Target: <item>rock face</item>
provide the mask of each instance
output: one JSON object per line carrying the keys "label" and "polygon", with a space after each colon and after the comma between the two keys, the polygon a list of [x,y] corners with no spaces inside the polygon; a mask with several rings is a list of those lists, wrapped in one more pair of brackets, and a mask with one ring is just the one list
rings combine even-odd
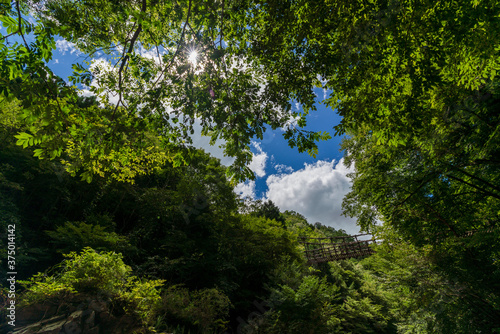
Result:
{"label": "rock face", "polygon": [[0,333],[17,334],[107,334],[138,333],[148,333],[145,329],[141,327],[140,323],[134,316],[125,314],[113,309],[111,302],[97,299],[91,299],[81,300],[57,303],[54,302],[32,305],[18,310],[16,317],[16,326],[12,327],[6,325],[0,326]]}

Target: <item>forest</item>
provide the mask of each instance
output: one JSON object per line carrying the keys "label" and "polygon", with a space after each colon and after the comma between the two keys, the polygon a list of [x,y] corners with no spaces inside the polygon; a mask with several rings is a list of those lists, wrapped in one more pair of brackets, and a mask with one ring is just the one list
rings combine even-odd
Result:
{"label": "forest", "polygon": [[[386,0],[16,0],[0,0],[0,280],[0,333],[116,334],[121,333],[277,333],[500,333],[500,79],[500,2],[492,0],[412,1]],[[278,128],[291,149],[317,156],[319,143],[343,135],[342,150],[353,186],[342,202],[344,215],[355,218],[361,230],[376,238],[370,256],[313,264],[307,260],[301,238],[350,238],[346,231],[308,220],[298,211],[282,210],[270,200],[241,198],[233,191],[239,182],[256,178],[249,166],[252,160],[251,142]],[[315,87],[329,93],[322,103],[343,118],[330,132],[307,130],[307,114],[317,109]],[[83,54],[67,78],[59,77],[50,66],[58,38],[70,42]],[[229,167],[192,144],[196,123],[213,144],[219,143],[233,162]],[[108,62],[91,62],[91,58],[102,53]]]}

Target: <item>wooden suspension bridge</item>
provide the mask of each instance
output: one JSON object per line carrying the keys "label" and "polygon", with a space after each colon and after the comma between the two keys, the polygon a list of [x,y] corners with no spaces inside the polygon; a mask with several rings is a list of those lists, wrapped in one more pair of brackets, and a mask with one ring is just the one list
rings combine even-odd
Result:
{"label": "wooden suspension bridge", "polygon": [[[344,260],[352,258],[359,258],[371,255],[376,253],[370,245],[376,243],[374,236],[370,234],[359,234],[357,235],[314,238],[310,237],[299,237],[300,241],[304,246],[305,251],[304,251],[309,264],[322,263],[332,261]],[[489,229],[467,231],[464,233],[457,236],[457,238],[467,238],[477,234],[488,234],[498,232],[498,228],[487,228]],[[358,238],[370,236],[372,237],[369,239],[358,239]]]}
{"label": "wooden suspension bridge", "polygon": [[358,258],[371,255],[375,252],[370,245],[376,243],[375,238],[367,239],[357,239],[361,237],[371,236],[371,234],[357,234],[359,235],[346,236],[326,237],[320,238],[300,237],[300,241],[304,246],[306,258],[310,264],[327,262],[332,261],[344,260],[352,258]]}

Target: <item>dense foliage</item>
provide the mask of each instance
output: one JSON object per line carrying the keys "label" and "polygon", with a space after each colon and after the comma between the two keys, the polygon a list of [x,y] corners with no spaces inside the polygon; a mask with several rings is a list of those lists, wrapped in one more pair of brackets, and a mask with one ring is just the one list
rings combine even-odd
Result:
{"label": "dense foliage", "polygon": [[[0,20],[10,34],[0,40],[1,71],[0,92],[7,99],[17,98],[22,105],[22,122],[28,127],[17,135],[19,145],[36,147],[35,155],[44,158],[62,157],[66,170],[89,181],[98,176],[131,181],[134,176],[149,172],[171,160],[177,165],[188,162],[190,158],[176,152],[176,148],[191,142],[195,124],[200,124],[204,135],[210,136],[213,142],[222,138],[226,154],[237,159],[228,171],[236,180],[254,176],[247,166],[251,162],[250,139],[262,139],[267,126],[273,129],[283,127],[289,144],[314,155],[317,150],[315,141],[331,138],[328,134],[305,131],[296,126],[304,126],[307,110],[312,107],[313,95],[307,97],[307,107],[302,114],[292,108],[287,91],[280,88],[276,78],[262,67],[259,60],[248,52],[245,24],[241,17],[245,12],[244,4],[219,4],[215,1],[119,1],[115,2],[97,1],[11,1],[2,0],[0,10]],[[75,44],[78,49],[92,56],[99,52],[107,54],[105,61],[74,65],[70,85],[55,75],[47,65],[55,45],[55,34]],[[28,13],[37,17],[35,25],[25,18]],[[81,96],[89,94],[90,98],[83,101]],[[9,38],[16,39],[12,45]]]}
{"label": "dense foliage", "polygon": [[[318,307],[322,308],[325,299],[341,307],[343,299],[336,295],[314,295],[316,287],[336,292],[338,286],[347,289],[351,282],[345,283],[342,272],[330,272],[331,282],[320,273],[306,268],[297,239],[299,234],[317,236],[345,234],[320,225],[310,225],[301,215],[294,212],[280,213],[272,202],[256,203],[243,208],[244,202],[238,202],[219,162],[199,151],[193,151],[200,163],[178,168],[167,166],[153,175],[137,178],[134,183],[105,182],[88,184],[68,176],[52,163],[37,159],[15,145],[14,140],[2,142],[2,174],[1,195],[9,205],[2,207],[2,224],[16,222],[21,279],[29,279],[22,300],[26,304],[49,300],[64,303],[70,296],[83,294],[105,296],[144,321],[144,325],[165,329],[205,333],[222,332],[230,326],[235,330],[252,326],[241,326],[237,319],[253,313],[255,301],[266,300],[268,304],[285,305],[281,293],[313,289],[305,298],[318,298]],[[277,308],[263,325],[286,326],[286,317],[293,317],[293,308],[285,312]],[[279,221],[267,218],[262,212],[278,214]],[[355,293],[353,289],[344,291],[345,297]],[[48,274],[35,274],[48,268],[52,267]],[[275,319],[276,312],[283,315],[283,320]],[[356,310],[350,310],[350,317],[354,319]],[[60,255],[70,253],[65,259]]]}
{"label": "dense foliage", "polygon": [[[218,162],[199,151],[193,152],[202,163],[179,168],[167,166],[153,175],[136,179],[134,183],[102,182],[89,184],[70,177],[55,165],[35,158],[9,140],[2,142],[2,203],[2,224],[16,222],[19,251],[19,271],[28,282],[22,300],[26,304],[49,300],[62,304],[81,295],[104,297],[114,302],[115,309],[135,315],[146,328],[184,333],[220,333],[228,331],[238,333],[332,333],[341,332],[364,333],[434,333],[492,331],[499,327],[497,313],[498,296],[495,292],[499,279],[498,265],[488,268],[488,255],[498,242],[497,234],[478,235],[469,240],[456,239],[457,245],[441,244],[449,253],[430,248],[418,250],[389,229],[383,231],[386,242],[376,248],[376,254],[359,262],[355,260],[326,264],[313,268],[306,265],[297,236],[321,237],[346,235],[343,231],[317,224],[313,225],[297,212],[278,212],[272,202],[239,203]],[[481,254],[482,263],[470,263],[469,252]],[[470,250],[465,254],[459,252],[465,241]],[[276,216],[279,220],[270,220],[266,215]],[[49,273],[37,275],[50,267]]]}
{"label": "dense foliage", "polygon": [[[104,293],[122,308],[135,309],[144,326],[175,332],[215,333],[230,330],[240,333],[498,333],[500,329],[500,241],[498,229],[500,213],[500,87],[497,73],[500,69],[500,4],[492,0],[419,1],[199,0],[81,1],[73,0],[0,1],[0,22],[7,32],[0,41],[0,229],[15,223],[18,270],[26,281],[25,303],[74,295]],[[247,166],[253,157],[248,146],[252,138],[262,139],[264,130],[282,128],[290,145],[314,155],[317,140],[330,138],[327,133],[304,131],[306,113],[315,108],[314,86],[322,88],[330,95],[324,102],[343,117],[335,132],[348,135],[343,144],[347,163],[354,167],[352,191],[344,199],[345,214],[357,218],[362,229],[375,233],[381,241],[372,257],[310,267],[305,262],[297,236],[317,237],[346,235],[343,231],[308,222],[298,212],[282,212],[271,202],[242,203],[233,192],[234,181],[253,176]],[[55,75],[48,66],[57,38],[63,38],[91,57],[102,51],[105,60],[74,64],[69,83]],[[228,169],[215,159],[189,145],[196,126],[213,140],[224,139],[225,153],[237,159]],[[53,268],[46,276],[35,274]],[[0,279],[6,281],[3,265]]]}

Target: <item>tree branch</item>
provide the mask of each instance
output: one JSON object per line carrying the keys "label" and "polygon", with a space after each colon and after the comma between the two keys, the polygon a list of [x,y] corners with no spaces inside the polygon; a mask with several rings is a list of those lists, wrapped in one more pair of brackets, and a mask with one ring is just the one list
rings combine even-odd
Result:
{"label": "tree branch", "polygon": [[18,32],[21,36],[27,49],[30,50],[29,46],[25,39],[24,35],[22,31],[22,16],[20,10],[19,1],[16,1],[16,8],[18,15]]}
{"label": "tree branch", "polygon": [[500,196],[477,186],[471,183],[454,176],[447,174],[447,178],[448,177],[457,181],[468,185],[478,190],[483,193],[500,200]]}
{"label": "tree branch", "polygon": [[3,40],[8,38],[9,37],[19,33],[21,31],[18,31],[20,30],[16,31],[8,35],[4,36],[1,37],[0,40]]}
{"label": "tree branch", "polygon": [[[155,87],[158,83],[166,71],[173,63],[179,52],[180,48],[181,45],[184,38],[185,33],[190,17],[191,11],[192,1],[190,0],[186,19],[178,44],[177,48],[173,56],[168,65],[165,66],[161,72],[157,79],[154,83],[152,87]],[[154,103],[156,104],[158,99],[157,97]]]}
{"label": "tree branch", "polygon": [[149,30],[148,33],[152,40],[154,41],[155,47],[159,61],[160,64],[162,64],[162,61],[158,46],[159,46],[159,44],[153,35]]}
{"label": "tree branch", "polygon": [[431,178],[427,180],[422,181],[422,183],[412,192],[400,203],[396,205],[396,208],[402,205],[406,202],[422,188],[432,180],[432,179],[436,174],[436,172],[434,172],[427,176],[431,176]]}
{"label": "tree branch", "polygon": [[420,201],[423,205],[433,212],[438,219],[445,224],[454,235],[454,236],[459,237],[459,235],[453,227],[449,224],[447,220],[442,217],[435,209],[424,201]]}
{"label": "tree branch", "polygon": [[[142,30],[142,25],[143,24],[139,23],[138,27],[131,39],[129,47],[125,55],[122,60],[120,68],[118,72],[119,78],[118,84],[119,88],[119,99],[113,112],[112,118],[112,120],[117,109],[118,108],[122,98],[122,72],[126,65],[129,58],[129,54],[133,51],[134,45]],[[142,0],[141,12],[145,13],[146,9],[147,2],[146,0]]]}
{"label": "tree branch", "polygon": [[452,166],[451,167],[451,168],[471,178],[483,183],[489,187],[495,190],[500,192],[500,188],[483,179],[478,177],[463,170],[459,168]]}
{"label": "tree branch", "polygon": [[223,34],[224,22],[224,14],[225,4],[225,0],[222,0],[222,4],[221,19],[220,37],[219,44],[220,48],[222,49]]}

